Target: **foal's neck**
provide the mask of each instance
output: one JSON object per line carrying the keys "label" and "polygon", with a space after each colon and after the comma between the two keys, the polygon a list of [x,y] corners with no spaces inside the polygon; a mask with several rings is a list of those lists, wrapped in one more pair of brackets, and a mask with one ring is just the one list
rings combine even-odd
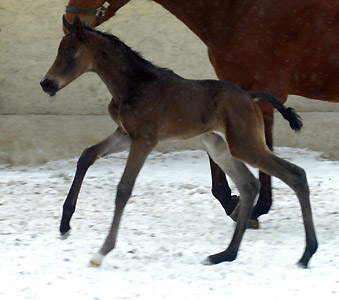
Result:
{"label": "foal's neck", "polygon": [[154,70],[141,61],[133,51],[119,40],[118,39],[114,40],[114,37],[109,38],[103,34],[92,32],[88,33],[92,36],[86,43],[86,45],[93,57],[94,61],[93,71],[96,72],[106,85],[115,101],[119,102],[128,97],[133,91],[134,87],[138,86],[138,83],[142,82],[155,75]]}

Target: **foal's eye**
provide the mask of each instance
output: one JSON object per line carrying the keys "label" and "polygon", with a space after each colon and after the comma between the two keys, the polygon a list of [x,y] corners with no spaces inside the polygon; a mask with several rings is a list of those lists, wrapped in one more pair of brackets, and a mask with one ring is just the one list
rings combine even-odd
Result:
{"label": "foal's eye", "polygon": [[66,50],[66,56],[69,58],[73,59],[75,56],[77,52],[75,48],[70,48]]}

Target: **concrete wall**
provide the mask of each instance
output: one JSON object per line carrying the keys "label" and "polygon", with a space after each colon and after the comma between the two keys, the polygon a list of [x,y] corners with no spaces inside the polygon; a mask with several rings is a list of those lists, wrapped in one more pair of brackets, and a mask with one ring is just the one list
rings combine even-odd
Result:
{"label": "concrete wall", "polygon": [[[111,133],[116,128],[107,114],[107,106],[110,100],[110,96],[104,85],[95,74],[86,74],[51,98],[44,94],[39,86],[39,82],[54,60],[59,42],[62,36],[61,19],[67,0],[50,0],[22,1],[2,0],[0,8],[0,164],[38,164],[57,159],[78,156],[84,148],[99,141]],[[147,59],[158,65],[170,68],[182,76],[190,78],[216,78],[213,69],[208,60],[206,48],[198,38],[173,16],[153,1],[134,0],[119,11],[116,17],[101,26],[100,29],[115,34]],[[305,147],[316,150],[323,151],[325,156],[335,159],[339,159],[338,127],[339,123],[339,105],[317,101],[306,100],[299,97],[291,97],[286,104],[298,109],[304,120],[305,126],[301,134],[296,135],[289,129],[287,124],[280,116],[276,116],[275,137],[275,144],[296,147]],[[184,143],[173,141],[159,145],[158,150],[167,151],[183,149],[196,149],[201,147],[200,141],[195,139]]]}

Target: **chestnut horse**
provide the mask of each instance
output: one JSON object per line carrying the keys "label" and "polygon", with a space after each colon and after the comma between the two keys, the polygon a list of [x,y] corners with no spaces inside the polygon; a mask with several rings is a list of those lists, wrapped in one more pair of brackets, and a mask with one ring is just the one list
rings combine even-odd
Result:
{"label": "chestnut horse", "polygon": [[[60,229],[62,234],[66,234],[70,229],[69,225],[85,173],[98,157],[129,149],[129,154],[123,174],[117,188],[114,216],[110,231],[100,251],[93,256],[91,262],[95,266],[101,265],[103,259],[115,246],[119,226],[125,205],[130,197],[136,178],[148,155],[159,141],[171,138],[184,139],[202,135],[208,153],[219,167],[232,178],[240,191],[241,203],[235,231],[229,247],[224,251],[208,257],[203,264],[213,264],[235,260],[260,184],[243,162],[247,163],[281,179],[294,190],[300,202],[306,235],[306,245],[304,253],[299,261],[299,265],[306,268],[310,259],[317,249],[317,241],[313,223],[306,175],[303,169],[276,156],[265,144],[263,114],[250,94],[231,82],[212,80],[189,80],[181,77],[169,70],[155,66],[133,51],[116,37],[84,26],[76,16],[72,25],[63,18],[64,25],[68,32],[61,41],[56,59],[41,83],[43,90],[52,96],[82,74],[89,71],[96,72],[106,85],[112,96],[108,112],[119,127],[114,133],[101,142],[85,150],[79,160],[74,180],[63,207],[63,214]],[[271,101],[296,130],[300,129],[301,125],[297,115],[272,96]],[[257,100],[266,100],[258,94]]]}
{"label": "chestnut horse", "polygon": [[[270,0],[240,0],[236,1],[228,0],[154,0],[174,15],[192,30],[207,46],[210,60],[219,79],[226,80],[234,82],[246,90],[253,91],[265,90],[271,92],[285,103],[288,95],[292,94],[326,101],[339,102],[339,1],[299,0],[274,1]],[[66,19],[71,22],[76,14],[90,26],[94,27],[111,18],[117,10],[131,0],[70,0],[66,10]],[[234,206],[234,200],[224,174],[216,164],[211,159],[212,183],[212,193],[221,203],[229,216],[233,212]],[[268,212],[272,204],[271,183],[270,177],[260,172],[261,189],[259,198],[251,216],[254,226],[258,226],[257,217]],[[273,118],[273,107],[265,102],[259,104],[264,116],[266,141],[269,148],[273,148],[272,134]]]}

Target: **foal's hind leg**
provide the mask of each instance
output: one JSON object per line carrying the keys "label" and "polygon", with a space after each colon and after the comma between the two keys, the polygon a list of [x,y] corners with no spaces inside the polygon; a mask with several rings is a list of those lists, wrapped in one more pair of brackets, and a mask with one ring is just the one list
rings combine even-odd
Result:
{"label": "foal's hind leg", "polygon": [[[269,152],[257,154],[253,148],[252,156],[254,159],[252,165],[258,167],[266,173],[279,178],[294,190],[301,206],[302,213],[306,236],[306,247],[303,255],[298,264],[302,267],[306,268],[310,259],[317,249],[318,245],[313,222],[311,206],[309,198],[309,189],[305,172],[303,169],[280,158]],[[256,159],[256,157],[260,157],[260,159]]]}
{"label": "foal's hind leg", "polygon": [[[261,216],[268,213],[272,205],[272,182],[271,177],[267,174],[259,170],[259,179],[261,183],[261,188],[259,192],[259,197],[257,202],[253,209],[251,219],[256,220]],[[266,143],[269,149],[273,150],[273,132],[272,134],[273,126],[273,108],[267,112],[267,109],[263,115],[265,127],[265,137]],[[251,97],[255,98],[256,93],[251,93]]]}
{"label": "foal's hind leg", "polygon": [[60,227],[60,231],[63,236],[70,231],[70,221],[75,210],[77,200],[82,183],[86,173],[89,167],[95,162],[97,158],[113,153],[121,152],[128,149],[130,145],[130,138],[125,134],[124,134],[119,127],[113,134],[104,140],[99,143],[84,150],[78,161],[76,173],[71,187],[63,206],[63,213],[61,222]]}
{"label": "foal's hind leg", "polygon": [[225,261],[232,261],[236,258],[238,250],[252,210],[254,201],[258,194],[260,186],[259,182],[252,174],[244,164],[231,156],[229,149],[226,143],[219,135],[215,134],[211,135],[208,134],[203,137],[203,141],[209,154],[215,162],[219,165],[221,169],[231,177],[238,189],[242,200],[241,201],[237,225],[231,242],[228,248],[222,252],[208,257],[203,263],[206,264],[216,264]]}

